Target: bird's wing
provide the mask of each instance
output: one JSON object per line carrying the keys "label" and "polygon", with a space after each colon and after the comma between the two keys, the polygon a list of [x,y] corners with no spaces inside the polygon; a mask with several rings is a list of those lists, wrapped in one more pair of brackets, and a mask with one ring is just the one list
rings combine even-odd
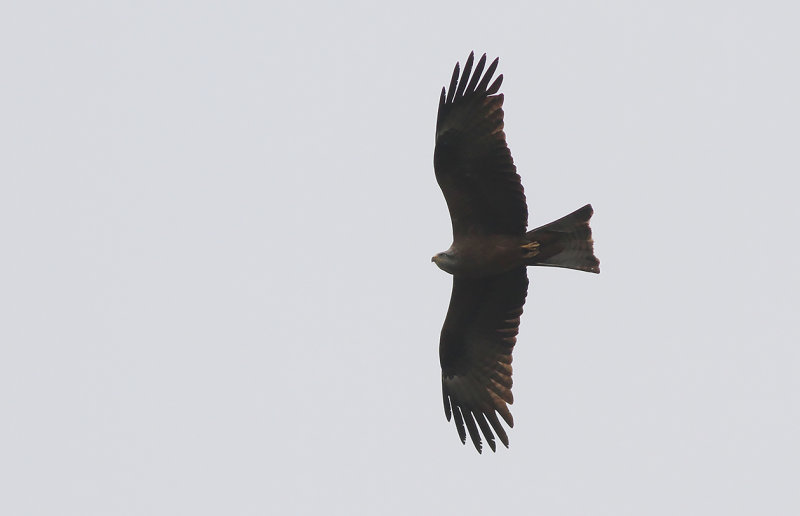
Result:
{"label": "bird's wing", "polygon": [[445,196],[451,217],[454,235],[471,233],[486,234],[522,234],[527,226],[527,207],[523,188],[505,139],[502,107],[504,98],[502,94],[496,94],[502,82],[502,75],[489,85],[498,63],[496,58],[483,73],[487,55],[482,55],[473,72],[474,55],[470,53],[459,81],[459,63],[455,67],[449,89],[442,89],[437,120],[434,166],[437,180]]}
{"label": "bird's wing", "polygon": [[513,427],[513,419],[507,405],[513,403],[512,389],[512,351],[515,344],[528,285],[526,269],[522,267],[494,277],[477,279],[460,277],[454,277],[452,294],[446,319],[441,332],[440,355],[444,408],[448,422],[454,416],[458,433],[463,443],[466,438],[465,426],[477,450],[481,451],[480,428],[491,450],[495,450],[494,430],[502,443],[508,448],[508,437],[497,417],[498,412],[509,427]]}

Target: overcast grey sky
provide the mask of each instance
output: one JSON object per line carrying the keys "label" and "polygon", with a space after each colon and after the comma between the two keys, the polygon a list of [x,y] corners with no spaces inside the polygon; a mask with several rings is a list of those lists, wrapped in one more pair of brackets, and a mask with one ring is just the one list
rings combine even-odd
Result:
{"label": "overcast grey sky", "polygon": [[[800,354],[797,210],[800,129],[798,8],[794,2],[621,2],[296,3],[174,2],[16,2],[0,12],[0,239],[0,486],[0,513],[10,515],[248,515],[279,514],[794,515],[800,513]],[[461,443],[442,412],[438,342],[452,280],[429,260],[451,242],[449,217],[432,171],[434,124],[440,89],[471,50],[500,57],[508,141],[527,192],[533,228],[591,202],[600,276],[565,270],[530,270],[531,286],[515,354],[514,418],[510,449],[481,455]]]}

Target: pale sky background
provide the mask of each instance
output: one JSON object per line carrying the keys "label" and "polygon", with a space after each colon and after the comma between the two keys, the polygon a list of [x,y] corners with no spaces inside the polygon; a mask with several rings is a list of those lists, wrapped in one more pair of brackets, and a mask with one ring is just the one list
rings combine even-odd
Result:
{"label": "pale sky background", "polygon": [[[0,514],[11,515],[529,514],[534,515],[800,515],[800,278],[797,210],[800,130],[800,8],[796,2],[685,1],[641,2],[274,3],[266,2],[15,2],[0,9],[0,314]],[[438,91],[472,50],[501,58],[508,141],[528,196],[533,228],[591,202],[600,275],[535,268],[515,355],[514,418],[510,449],[481,455],[461,443],[442,411],[438,341],[452,282],[429,258],[451,244],[449,217],[431,168]]]}

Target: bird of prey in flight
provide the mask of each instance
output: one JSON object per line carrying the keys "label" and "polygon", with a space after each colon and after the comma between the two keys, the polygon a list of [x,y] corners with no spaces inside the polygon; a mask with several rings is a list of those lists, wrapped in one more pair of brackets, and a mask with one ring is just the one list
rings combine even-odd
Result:
{"label": "bird of prey in flight", "polygon": [[513,428],[513,419],[508,407],[512,402],[512,354],[527,293],[527,266],[550,266],[599,273],[599,261],[594,255],[589,220],[594,212],[589,204],[556,221],[528,231],[526,197],[505,139],[502,104],[505,97],[498,93],[503,75],[491,81],[499,61],[495,59],[485,70],[486,54],[482,56],[473,69],[474,56],[471,52],[461,73],[457,62],[449,87],[442,89],[438,111],[434,160],[435,176],[445,198],[452,222],[453,242],[449,249],[434,256],[431,261],[454,277],[451,300],[440,338],[440,356],[444,409],[448,422],[453,417],[461,441],[465,444],[467,432],[479,453],[482,448],[481,432],[491,450],[496,450],[495,435],[508,448],[508,436],[497,415]]}

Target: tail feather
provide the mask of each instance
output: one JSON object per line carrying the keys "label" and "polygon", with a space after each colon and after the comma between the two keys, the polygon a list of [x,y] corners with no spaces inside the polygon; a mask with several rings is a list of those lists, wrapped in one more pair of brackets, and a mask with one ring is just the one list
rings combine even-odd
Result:
{"label": "tail feather", "polygon": [[559,267],[599,273],[599,260],[594,256],[592,234],[589,221],[593,213],[592,205],[588,204],[568,215],[550,223],[527,232],[526,236],[529,241],[539,243],[538,253],[526,264],[530,265]]}

